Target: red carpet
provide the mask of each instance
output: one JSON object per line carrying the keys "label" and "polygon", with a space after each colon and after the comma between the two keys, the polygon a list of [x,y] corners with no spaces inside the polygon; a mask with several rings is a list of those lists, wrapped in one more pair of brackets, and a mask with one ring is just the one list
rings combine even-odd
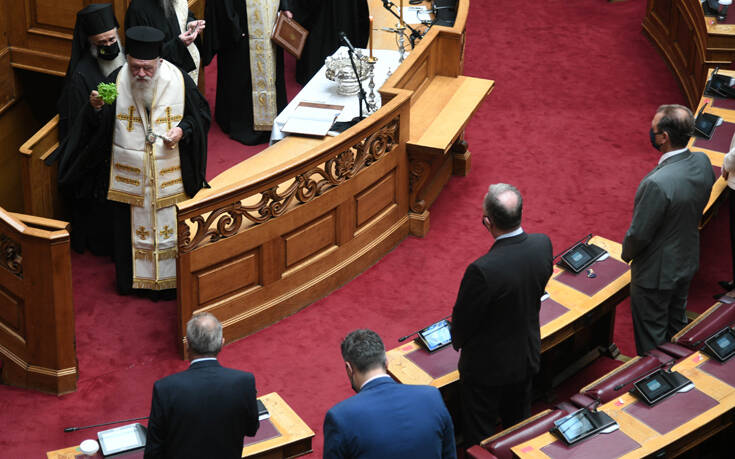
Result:
{"label": "red carpet", "polygon": [[[496,88],[466,130],[472,154],[472,171],[467,178],[453,178],[431,210],[431,231],[424,239],[409,238],[368,271],[326,298],[271,327],[225,348],[220,358],[223,364],[255,372],[259,393],[278,391],[315,432],[314,453],[321,456],[323,417],[329,407],[351,394],[338,349],[341,338],[354,328],[368,327],[380,332],[389,348],[398,344],[395,339],[450,313],[465,266],[487,250],[492,242],[480,222],[482,198],[489,183],[501,181],[517,184],[525,197],[524,228],[530,232],[547,232],[558,251],[590,232],[621,242],[630,220],[635,190],[641,178],[655,165],[659,154],[649,146],[648,128],[657,105],[684,101],[673,75],[641,32],[645,0],[610,3],[600,0],[551,0],[534,4],[537,8],[520,11],[515,1],[473,1],[468,22],[465,74],[496,80]],[[73,256],[73,269],[80,378],[77,392],[61,398],[0,386],[0,449],[3,457],[41,457],[45,451],[72,445],[95,436],[94,430],[65,434],[62,428],[148,415],[153,381],[187,366],[176,356],[174,340],[175,303],[156,303],[114,294],[113,265],[92,255]],[[698,312],[712,304],[717,280],[731,277],[725,208],[702,234],[702,267],[691,289],[690,308]],[[208,178],[262,148],[246,148],[224,137],[215,125],[211,128]],[[627,301],[618,308],[615,339],[624,355],[634,354],[629,305]],[[577,388],[613,366],[603,362],[596,374],[576,377]],[[208,97],[213,100],[215,74],[208,68]],[[289,84],[291,97],[297,88]]]}

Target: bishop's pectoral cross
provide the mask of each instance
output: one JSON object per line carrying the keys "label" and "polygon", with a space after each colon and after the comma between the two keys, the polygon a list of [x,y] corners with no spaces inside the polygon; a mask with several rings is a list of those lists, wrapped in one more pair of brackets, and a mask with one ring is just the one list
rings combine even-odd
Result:
{"label": "bishop's pectoral cross", "polygon": [[134,131],[133,130],[134,122],[141,123],[142,125],[142,121],[140,117],[134,116],[135,110],[135,106],[131,105],[128,110],[128,114],[117,114],[117,119],[129,122],[126,129],[130,132]]}
{"label": "bishop's pectoral cross", "polygon": [[166,116],[155,120],[155,124],[167,124],[167,131],[170,131],[172,128],[172,121],[177,122],[182,119],[182,115],[176,115],[172,116],[171,113],[171,106],[165,108]]}

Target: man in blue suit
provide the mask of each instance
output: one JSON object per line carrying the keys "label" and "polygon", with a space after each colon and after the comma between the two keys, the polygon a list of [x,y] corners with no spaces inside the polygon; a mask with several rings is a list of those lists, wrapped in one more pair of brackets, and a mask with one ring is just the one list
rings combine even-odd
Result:
{"label": "man in blue suit", "polygon": [[350,333],[342,343],[341,349],[348,377],[354,390],[357,394],[337,404],[327,412],[324,423],[324,458],[374,458],[378,459],[401,458],[456,458],[456,453],[452,420],[438,390],[430,386],[397,384],[387,373],[385,348],[381,339],[374,331],[361,329]]}

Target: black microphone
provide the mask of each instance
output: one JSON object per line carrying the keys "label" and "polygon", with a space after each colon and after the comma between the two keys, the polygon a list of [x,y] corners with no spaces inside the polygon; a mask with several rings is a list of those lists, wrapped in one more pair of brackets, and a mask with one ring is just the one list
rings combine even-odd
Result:
{"label": "black microphone", "polygon": [[581,242],[587,243],[591,238],[593,233],[589,233],[589,234],[573,244],[559,253],[560,254],[555,255],[553,259],[555,260]]}
{"label": "black microphone", "polygon": [[650,372],[643,376],[639,376],[635,378],[620,384],[616,385],[613,389],[614,391],[618,391],[629,384],[636,382],[649,376],[664,367],[669,366],[675,362],[677,358],[672,358],[671,360],[661,363]]}
{"label": "black microphone", "polygon": [[[402,342],[411,337],[417,334],[426,328],[427,327],[423,327],[423,328],[416,331],[408,335],[402,337],[398,339],[398,342]],[[450,318],[451,316],[451,314],[447,316],[439,320],[446,320]]]}
{"label": "black microphone", "polygon": [[340,39],[341,40],[342,40],[353,54],[357,52],[344,32],[339,32],[338,35]]}
{"label": "black microphone", "polygon": [[83,426],[79,427],[68,427],[64,429],[64,432],[72,432],[89,428],[104,426],[115,424],[128,422],[140,420],[148,419],[148,416],[142,417],[130,419],[114,421],[110,422],[92,425]]}

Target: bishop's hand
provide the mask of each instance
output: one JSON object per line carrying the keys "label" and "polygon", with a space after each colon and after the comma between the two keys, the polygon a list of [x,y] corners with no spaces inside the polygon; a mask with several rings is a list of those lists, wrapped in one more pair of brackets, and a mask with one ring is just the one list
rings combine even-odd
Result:
{"label": "bishop's hand", "polygon": [[168,131],[165,136],[167,140],[164,141],[165,146],[170,149],[174,149],[182,137],[183,135],[183,130],[179,127],[174,127]]}
{"label": "bishop's hand", "polygon": [[104,104],[103,100],[100,96],[97,90],[93,90],[90,94],[89,99],[90,105],[96,110],[100,110]]}

